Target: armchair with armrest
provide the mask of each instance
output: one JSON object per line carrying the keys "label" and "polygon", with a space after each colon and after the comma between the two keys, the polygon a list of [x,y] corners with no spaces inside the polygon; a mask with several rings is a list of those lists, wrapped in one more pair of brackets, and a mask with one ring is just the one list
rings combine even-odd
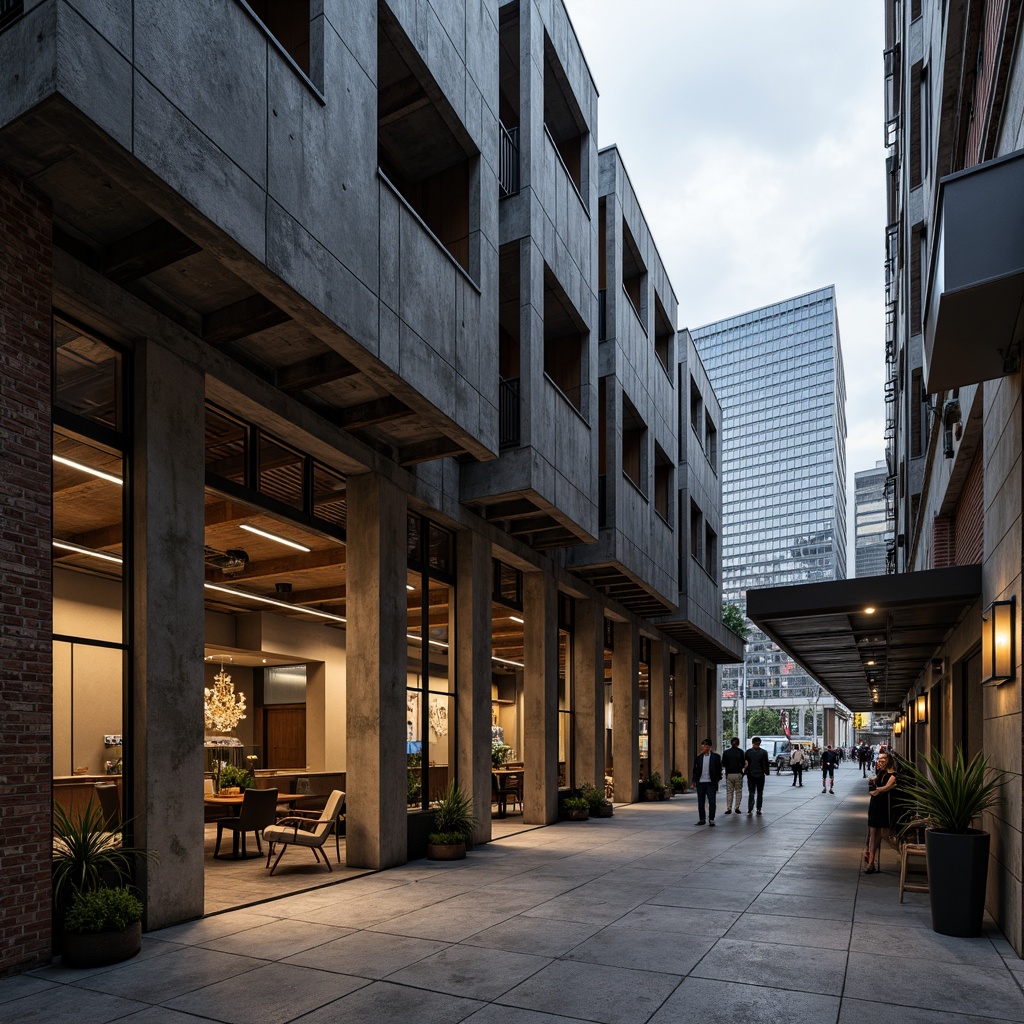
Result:
{"label": "armchair with armrest", "polygon": [[[332,832],[337,833],[345,797],[345,792],[336,790],[330,794],[322,811],[297,811],[264,828],[263,837],[268,843],[268,855],[266,865],[273,874],[288,846],[293,844],[311,849],[317,863],[322,859],[329,871],[333,871],[323,847]],[[276,844],[281,844],[281,849],[272,867],[270,862]],[[336,839],[336,851],[340,864],[340,841]]]}

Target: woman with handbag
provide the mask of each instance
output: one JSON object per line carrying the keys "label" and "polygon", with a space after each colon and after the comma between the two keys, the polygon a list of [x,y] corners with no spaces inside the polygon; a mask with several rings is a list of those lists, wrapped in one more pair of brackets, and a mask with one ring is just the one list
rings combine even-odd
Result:
{"label": "woman with handbag", "polygon": [[883,836],[887,839],[893,820],[893,793],[897,785],[897,779],[894,762],[888,753],[879,753],[876,762],[876,774],[873,779],[869,779],[868,838],[864,856],[867,866],[865,873],[878,873],[878,857]]}

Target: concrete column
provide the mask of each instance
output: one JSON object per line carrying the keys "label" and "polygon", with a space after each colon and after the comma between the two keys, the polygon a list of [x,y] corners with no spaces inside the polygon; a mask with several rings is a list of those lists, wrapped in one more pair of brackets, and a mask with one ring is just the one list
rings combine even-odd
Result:
{"label": "concrete column", "polygon": [[575,776],[577,783],[592,782],[597,789],[603,793],[605,770],[604,731],[604,691],[603,608],[594,601],[576,600],[575,605],[575,629],[573,646],[575,755]]}
{"label": "concrete column", "polygon": [[686,651],[675,654],[675,669],[673,689],[673,699],[675,703],[675,738],[674,761],[675,767],[688,777],[695,750],[691,748],[691,741],[694,734],[692,719],[691,684],[691,657]]}
{"label": "concrete column", "polygon": [[638,713],[639,634],[632,621],[614,623],[614,647],[612,659],[613,776],[615,800],[619,802],[635,802],[638,797],[639,768]]}
{"label": "concrete column", "polygon": [[652,772],[657,771],[667,786],[670,776],[671,762],[669,746],[669,658],[668,645],[662,641],[651,641],[651,662],[649,666],[649,683],[651,732],[650,737],[650,764]]}
{"label": "concrete column", "polygon": [[404,491],[370,473],[348,479],[346,724],[348,740],[347,773],[347,864],[378,869],[407,861],[406,754],[407,605],[406,600],[406,500]]}
{"label": "concrete column", "polygon": [[523,710],[524,804],[524,822],[532,824],[546,824],[557,820],[557,791],[558,721],[557,682],[558,664],[557,589],[553,577],[543,572],[531,572],[524,575],[524,706]]}
{"label": "concrete column", "polygon": [[202,372],[155,343],[140,344],[135,353],[134,458],[127,477],[131,487],[134,677],[124,752],[132,770],[129,814],[135,818],[135,844],[158,855],[159,860],[140,863],[139,882],[146,910],[145,926],[150,930],[204,914],[204,878],[202,781],[204,768],[203,658],[204,642],[204,381]]}
{"label": "concrete column", "polygon": [[457,683],[457,768],[460,787],[472,796],[475,814],[479,823],[474,835],[475,842],[487,842],[491,837],[491,667],[492,641],[491,592],[492,588],[490,543],[473,531],[461,531],[456,538],[457,587],[456,594],[456,627],[457,649],[454,661]]}

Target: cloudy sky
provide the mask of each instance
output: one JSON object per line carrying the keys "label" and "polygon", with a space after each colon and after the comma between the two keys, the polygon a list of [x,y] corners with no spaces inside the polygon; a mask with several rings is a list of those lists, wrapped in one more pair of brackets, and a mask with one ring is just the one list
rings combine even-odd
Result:
{"label": "cloudy sky", "polygon": [[850,0],[565,0],[600,95],[598,145],[618,145],[679,301],[679,325],[693,328],[826,285],[835,283],[847,387],[849,575],[853,576],[853,472],[873,467],[884,455],[884,341],[883,278],[885,212],[882,84],[883,4]]}

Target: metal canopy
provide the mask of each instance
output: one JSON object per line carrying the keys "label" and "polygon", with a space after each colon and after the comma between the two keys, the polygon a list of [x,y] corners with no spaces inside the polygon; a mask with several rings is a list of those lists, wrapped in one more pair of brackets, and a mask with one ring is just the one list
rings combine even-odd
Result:
{"label": "metal canopy", "polygon": [[858,711],[895,711],[938,650],[981,593],[981,565],[973,565],[801,585],[747,590],[747,616],[773,641],[846,706]]}

